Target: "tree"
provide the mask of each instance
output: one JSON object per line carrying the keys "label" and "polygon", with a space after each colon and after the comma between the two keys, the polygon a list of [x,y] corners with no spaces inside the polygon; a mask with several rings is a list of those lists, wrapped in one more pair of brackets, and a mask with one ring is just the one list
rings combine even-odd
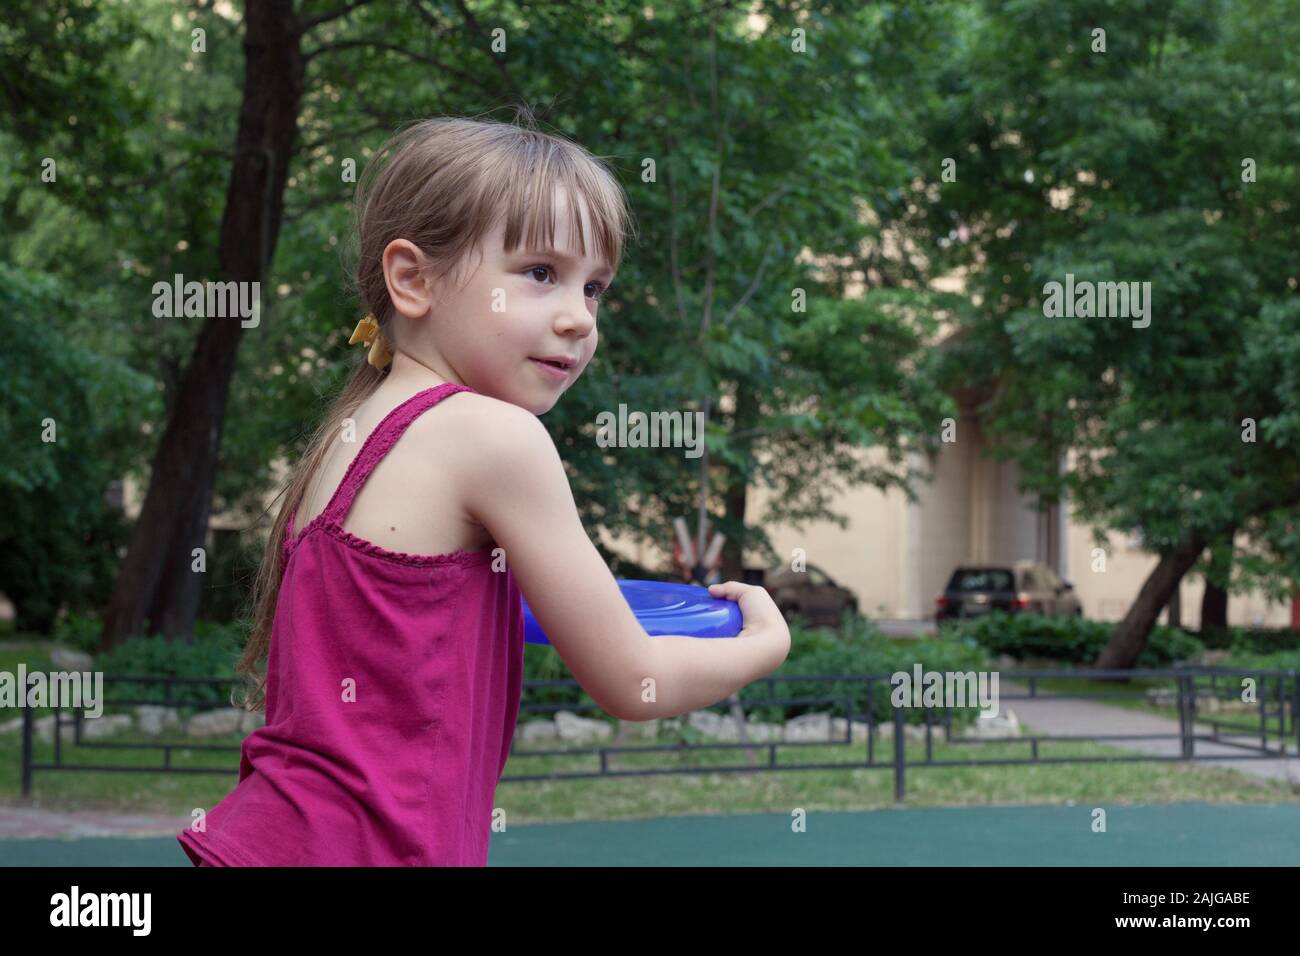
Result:
{"label": "tree", "polygon": [[[920,140],[898,118],[907,97],[909,50],[927,47],[927,17],[891,3],[864,12],[836,2],[806,13],[764,4],[760,29],[742,2],[644,4],[616,1],[590,7],[579,31],[568,7],[338,3],[250,0],[242,14],[204,5],[180,13],[158,0],[91,14],[61,3],[0,51],[19,68],[36,55],[45,103],[20,129],[30,165],[68,132],[60,116],[78,110],[77,173],[58,191],[0,191],[5,206],[42,209],[23,223],[13,247],[26,266],[39,265],[98,308],[58,317],[60,325],[157,380],[163,420],[139,422],[120,449],[148,479],[148,491],[106,615],[105,643],[142,631],[189,635],[201,578],[191,570],[213,503],[257,517],[277,457],[292,456],[355,354],[344,345],[352,324],[340,263],[353,184],[339,173],[343,158],[362,166],[376,144],[403,121],[434,114],[473,115],[527,102],[546,126],[612,158],[645,228],[609,298],[598,360],[547,422],[565,458],[587,527],[664,540],[671,518],[695,507],[707,477],[705,505],[734,542],[727,561],[738,568],[743,546],[763,550],[762,521],[826,518],[834,484],[906,482],[905,456],[948,408],[925,352],[938,309],[956,304],[925,291],[914,264],[881,260],[882,232],[906,212],[910,165],[897,159]],[[706,466],[673,449],[600,449],[594,440],[595,413],[622,405],[643,410],[710,410]],[[256,327],[216,315],[193,323],[151,315],[152,286],[174,276],[262,284],[263,311]],[[747,489],[756,480],[782,490],[769,516],[746,516]],[[886,465],[866,467],[853,450],[874,443],[889,449]],[[845,287],[865,276],[871,288],[860,300],[841,300]],[[497,26],[506,30],[507,53],[490,42]],[[56,27],[67,14],[83,25],[70,34]],[[642,180],[645,159],[656,160],[658,176]],[[806,49],[794,49],[795,30],[805,30]]]}
{"label": "tree", "polygon": [[[1270,373],[1268,355],[1294,355],[1300,330],[1293,248],[1300,212],[1295,200],[1297,175],[1296,23],[1286,4],[1110,6],[1098,14],[1090,3],[989,3],[969,7],[972,36],[954,47],[950,68],[940,82],[947,104],[926,125],[935,160],[924,218],[947,262],[968,265],[979,316],[950,357],[952,372],[994,394],[981,411],[986,427],[1005,440],[1030,485],[1050,495],[1068,487],[1080,517],[1094,524],[1100,544],[1106,528],[1137,530],[1160,559],[1096,664],[1101,667],[1130,667],[1178,582],[1234,526],[1245,531],[1281,512],[1293,513],[1300,495],[1300,423],[1286,380]],[[1051,282],[1066,282],[1149,282],[1149,316],[1058,318],[1048,303]],[[1054,458],[1064,446],[1076,451],[1076,470],[1058,476]],[[957,182],[942,183],[937,170],[942,156],[957,157]],[[1278,578],[1291,572],[1280,562],[1270,570]]]}

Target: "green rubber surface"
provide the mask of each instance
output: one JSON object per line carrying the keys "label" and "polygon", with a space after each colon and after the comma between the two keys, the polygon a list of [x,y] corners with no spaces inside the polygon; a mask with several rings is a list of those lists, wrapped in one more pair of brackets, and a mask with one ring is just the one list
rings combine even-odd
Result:
{"label": "green rubber surface", "polygon": [[[815,866],[1291,866],[1300,864],[1300,804],[1223,805],[1185,803],[1160,805],[1106,807],[1106,833],[1093,832],[1093,805],[895,809],[865,812],[808,812],[805,833],[792,832],[792,816],[783,814],[677,817],[646,820],[521,826],[493,835],[490,866],[726,866],[730,865]],[[0,841],[0,866],[192,866],[174,838],[98,838]]]}

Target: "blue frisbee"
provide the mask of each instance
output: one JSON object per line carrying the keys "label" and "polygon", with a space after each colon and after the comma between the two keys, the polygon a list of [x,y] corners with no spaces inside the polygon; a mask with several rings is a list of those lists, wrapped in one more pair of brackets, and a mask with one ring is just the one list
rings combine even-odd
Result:
{"label": "blue frisbee", "polygon": [[[618,583],[625,600],[648,635],[678,635],[702,638],[736,637],[743,627],[743,617],[736,602],[712,597],[707,588],[691,585],[653,581],[618,579]],[[525,643],[550,644],[524,598]]]}

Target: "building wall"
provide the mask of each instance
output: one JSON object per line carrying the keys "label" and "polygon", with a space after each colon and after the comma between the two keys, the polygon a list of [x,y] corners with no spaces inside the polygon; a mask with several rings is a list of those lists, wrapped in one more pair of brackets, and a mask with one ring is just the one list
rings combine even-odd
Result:
{"label": "building wall", "polygon": [[[853,591],[858,596],[860,609],[868,616],[897,616],[904,587],[905,556],[907,549],[903,494],[895,491],[886,492],[867,486],[846,491],[835,500],[833,509],[848,518],[848,526],[842,529],[828,521],[811,523],[800,529],[784,526],[767,527],[773,545],[786,564],[791,562],[795,548],[804,549],[807,563],[819,567],[839,584]],[[772,490],[760,486],[751,490],[746,508],[747,520],[753,522],[761,518]],[[864,462],[873,463],[884,457],[877,448],[858,451]],[[751,556],[746,565],[755,565],[758,559]]]}
{"label": "building wall", "polygon": [[[1069,562],[1072,572],[1068,579],[1074,583],[1087,617],[1105,620],[1118,620],[1124,615],[1147,577],[1157,564],[1158,559],[1141,551],[1125,535],[1114,533],[1108,534],[1104,564],[1099,560],[1089,527],[1070,523],[1068,536]],[[1290,605],[1285,602],[1268,602],[1258,591],[1243,595],[1233,594],[1229,596],[1228,615],[1230,625],[1249,626],[1286,627],[1290,626]],[[1200,606],[1205,587],[1204,577],[1190,573],[1184,579],[1180,589],[1182,626],[1196,630],[1200,625]],[[1162,612],[1159,623],[1167,623],[1167,613]],[[1237,540],[1240,547],[1243,537]]]}
{"label": "building wall", "polygon": [[[916,484],[917,503],[911,505],[901,491],[882,492],[871,487],[850,490],[835,500],[834,508],[849,519],[844,530],[829,522],[817,522],[800,529],[776,525],[767,529],[779,554],[788,563],[795,548],[804,548],[808,561],[857,594],[862,612],[875,618],[928,619],[933,613],[935,599],[956,565],[978,561],[1038,560],[1057,568],[1063,578],[1072,582],[1089,619],[1117,620],[1122,617],[1158,560],[1137,549],[1124,535],[1111,534],[1104,570],[1095,570],[1091,528],[1063,518],[1055,507],[1040,514],[1030,499],[1019,493],[1017,464],[982,458],[983,439],[976,423],[959,426],[957,441],[944,447],[933,462],[922,465],[933,472],[933,480]],[[1260,594],[1234,595],[1229,598],[1229,622],[1235,625],[1289,626],[1290,604],[1266,601]],[[1198,628],[1204,580],[1191,574],[1182,583],[1182,623],[1189,628]],[[663,550],[621,546],[617,539],[606,539],[614,548],[647,566],[668,558]],[[752,489],[746,516],[752,523],[760,518],[768,488]],[[1057,557],[1055,544],[1064,534],[1065,551]],[[863,455],[881,457],[878,450],[866,450]]]}
{"label": "building wall", "polygon": [[[955,442],[944,446],[934,461],[920,465],[934,472],[933,481],[917,483],[917,504],[910,504],[901,491],[882,492],[872,487],[848,490],[832,506],[849,520],[846,529],[823,521],[799,529],[779,526],[767,529],[779,554],[788,563],[795,548],[804,548],[807,559],[857,595],[862,612],[871,617],[924,620],[933,614],[934,601],[956,565],[976,561],[1011,561],[1027,557],[1051,564],[1060,520],[1054,509],[1041,516],[1016,489],[1018,470],[1014,462],[999,462],[981,457],[984,440],[974,417],[962,417]],[[1066,519],[1062,577],[1072,582],[1089,619],[1119,620],[1158,560],[1136,548],[1124,534],[1110,534],[1104,571],[1096,561],[1090,527]],[[1290,626],[1290,605],[1255,594],[1229,596],[1229,622],[1235,625]],[[641,546],[605,534],[604,542],[643,566],[667,566],[670,549]],[[1188,574],[1181,586],[1183,625],[1198,628],[1204,579]],[[135,518],[142,504],[144,490],[128,476],[122,489],[127,517]],[[769,489],[759,486],[751,490],[746,519],[758,521]],[[210,527],[244,529],[249,523],[242,516],[213,515]],[[884,459],[878,449],[860,451],[870,462]]]}

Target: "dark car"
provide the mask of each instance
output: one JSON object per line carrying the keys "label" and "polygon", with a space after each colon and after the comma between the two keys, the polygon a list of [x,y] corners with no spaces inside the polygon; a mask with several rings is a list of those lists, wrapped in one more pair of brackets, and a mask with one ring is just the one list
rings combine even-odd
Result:
{"label": "dark car", "polygon": [[957,568],[953,573],[943,593],[936,598],[935,623],[946,620],[975,617],[997,610],[1009,613],[1027,612],[1047,616],[1083,616],[1082,608],[1070,582],[1061,580],[1047,565],[1029,561],[1019,561],[1009,565],[970,565]]}
{"label": "dark car", "polygon": [[846,609],[856,616],[858,612],[857,598],[851,591],[839,585],[824,572],[813,565],[806,565],[806,571],[795,571],[786,566],[767,571],[760,583],[771,595],[775,603],[788,621],[800,615],[814,625],[838,625]]}

